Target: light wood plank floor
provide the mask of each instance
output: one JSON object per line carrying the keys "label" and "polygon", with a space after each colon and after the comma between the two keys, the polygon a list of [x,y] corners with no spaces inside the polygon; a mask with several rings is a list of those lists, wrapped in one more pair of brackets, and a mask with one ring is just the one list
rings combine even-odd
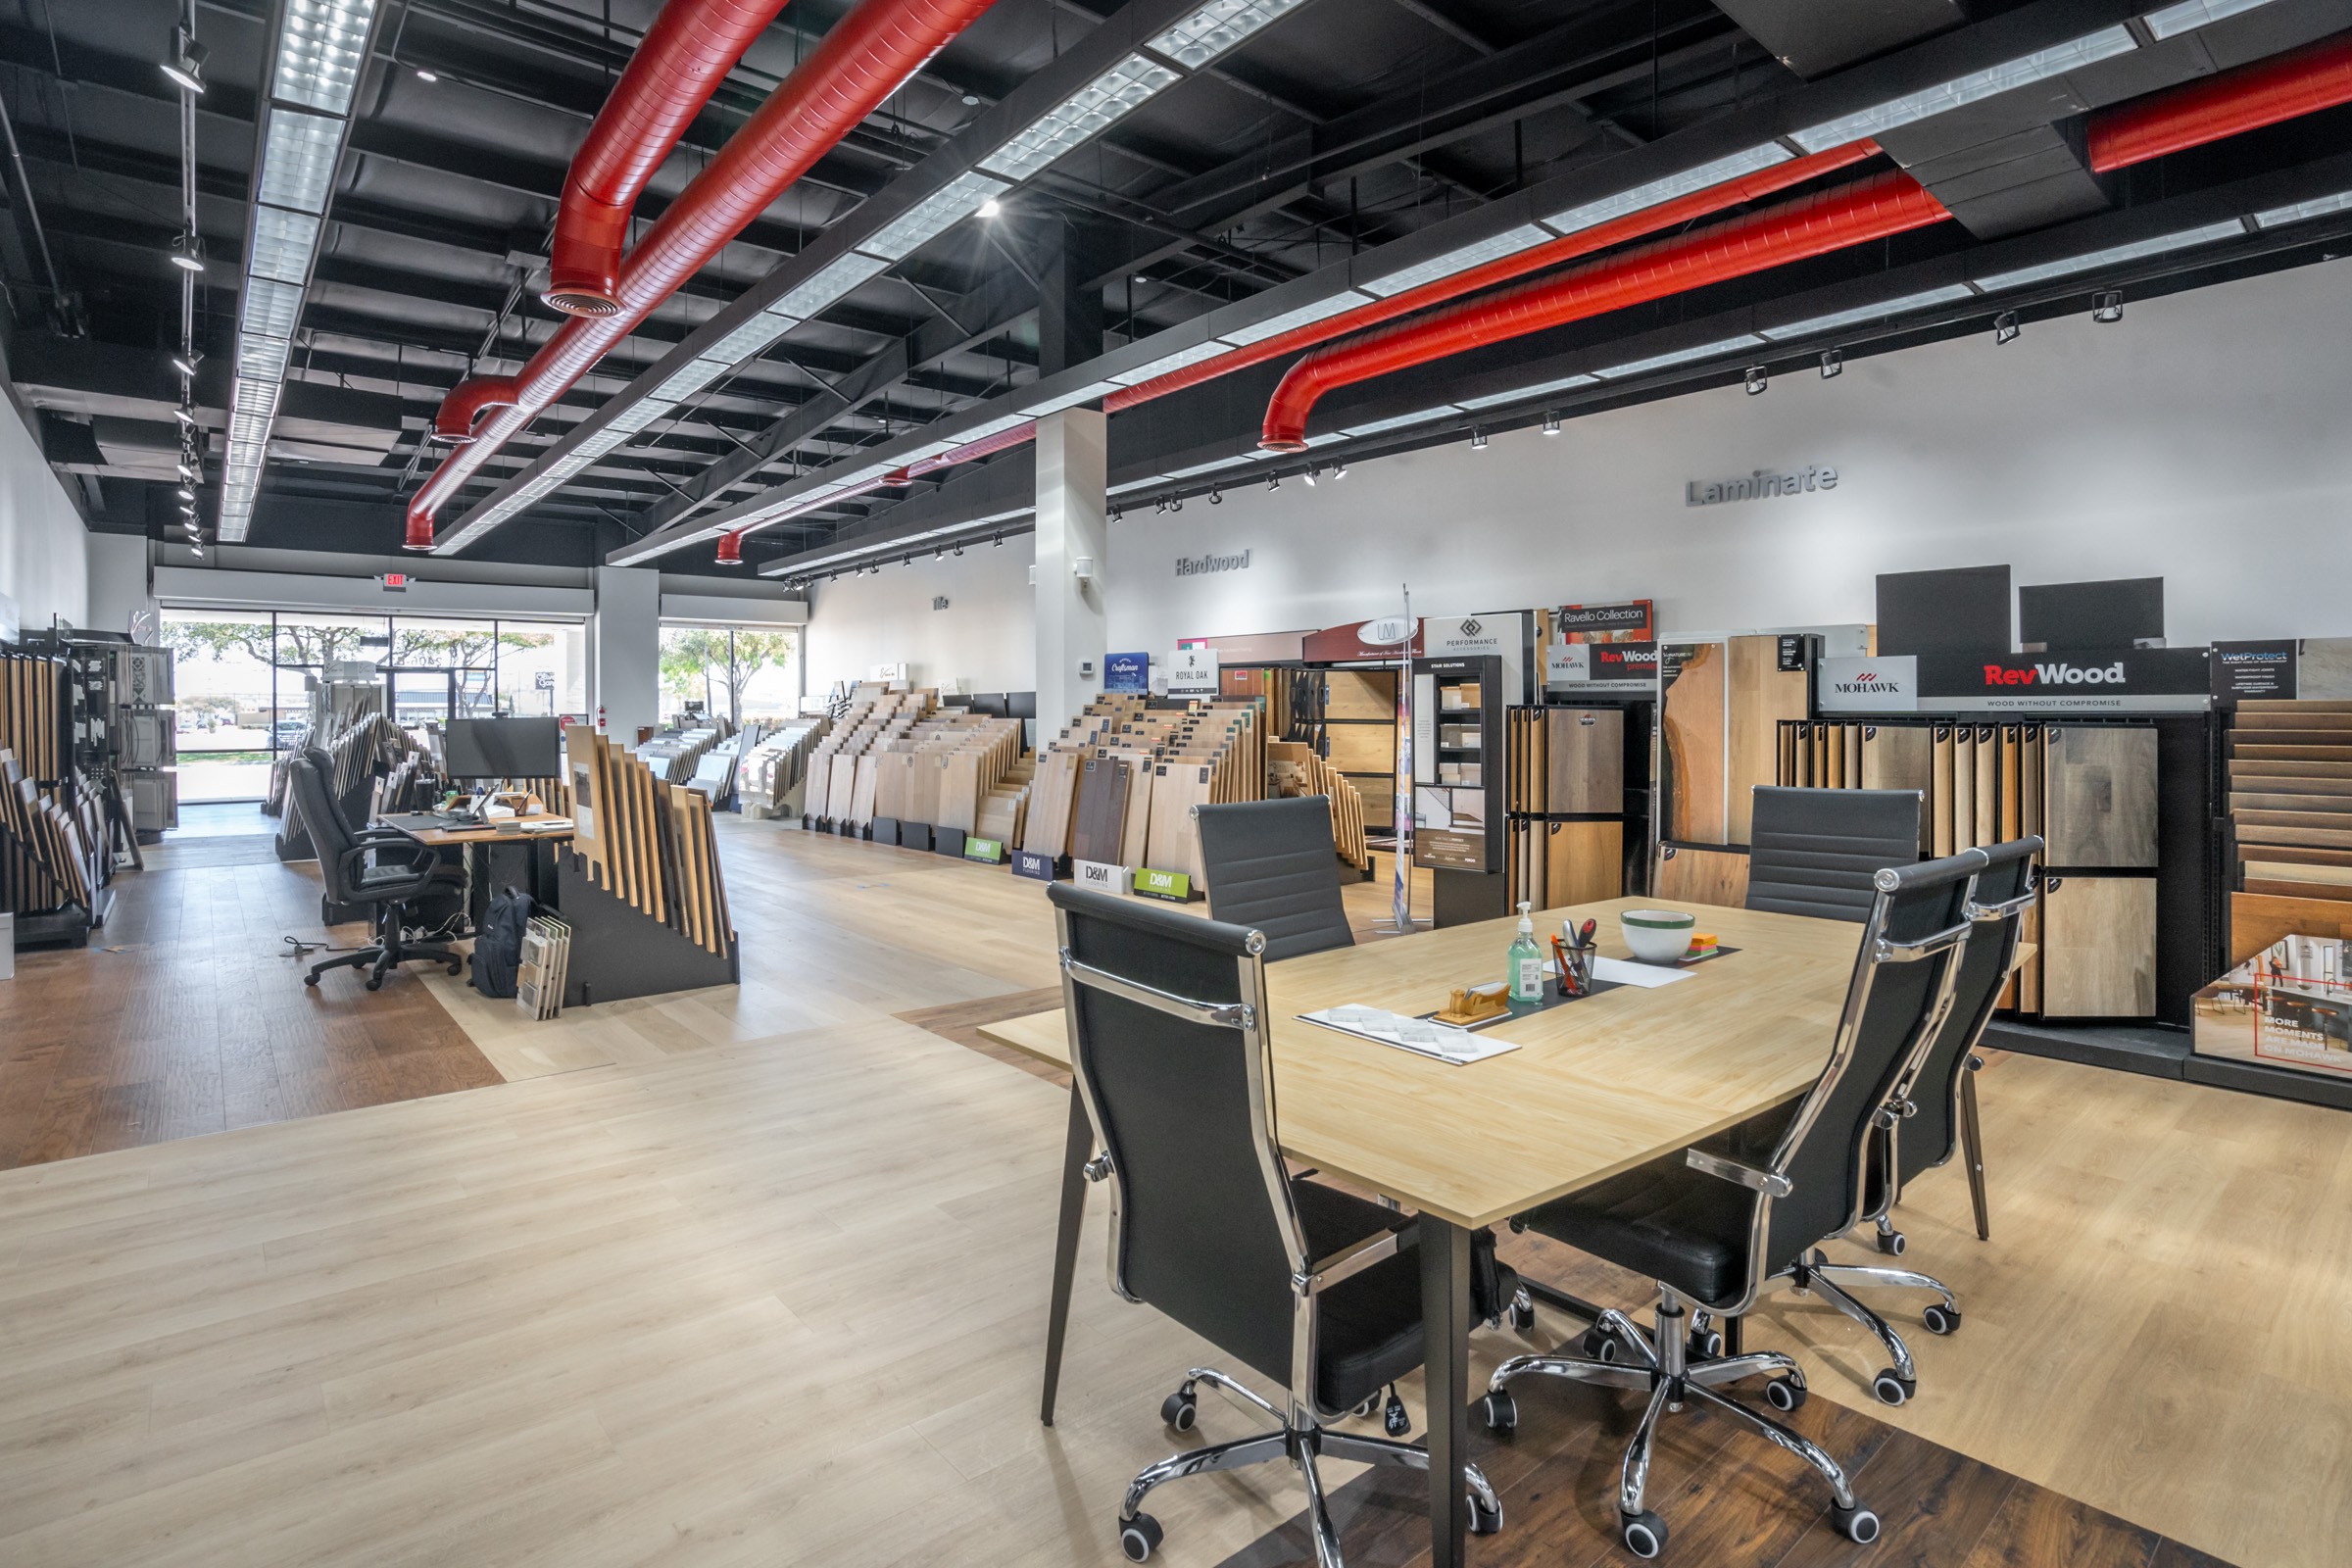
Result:
{"label": "light wood plank floor", "polygon": [[[1053,982],[1043,892],[996,871],[733,821],[721,824],[747,969],[743,990],[587,1010],[557,1027],[607,1030],[606,1059],[480,1090],[0,1172],[0,1563],[56,1564],[1106,1563],[1119,1560],[1106,1525],[1127,1476],[1168,1446],[1152,1410],[1200,1343],[1102,1289],[1102,1216],[1091,1213],[1060,1428],[1036,1426],[1035,1382],[1065,1098],[1051,1084],[894,1015],[1005,999]],[[2342,1561],[2352,1416],[2344,1282],[2352,1279],[2352,1164],[2336,1113],[2025,1058],[2000,1059],[1984,1083],[1996,1233],[1977,1244],[1956,1171],[1923,1181],[1905,1211],[1911,1257],[1961,1289],[1968,1322],[1949,1342],[1915,1334],[1923,1389],[1912,1406],[1886,1412],[1861,1387],[1878,1358],[1840,1319],[1803,1301],[1775,1307],[1755,1338],[1805,1346],[1823,1396],[2249,1568]],[[1271,1468],[1166,1490],[1171,1564],[1219,1562],[1296,1512],[1288,1473]],[[1510,1336],[1480,1335],[1478,1366],[1518,1347]],[[1374,919],[1386,888],[1353,893]]]}

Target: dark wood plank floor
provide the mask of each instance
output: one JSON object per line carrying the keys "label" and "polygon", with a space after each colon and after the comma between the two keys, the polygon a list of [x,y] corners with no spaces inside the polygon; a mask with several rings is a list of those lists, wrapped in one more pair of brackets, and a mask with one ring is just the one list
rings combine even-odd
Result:
{"label": "dark wood plank floor", "polygon": [[[1867,1548],[1844,1541],[1828,1520],[1830,1494],[1809,1466],[1727,1422],[1691,1407],[1665,1417],[1654,1450],[1646,1502],[1669,1526],[1665,1561],[1698,1568],[2228,1568],[2221,1560],[1816,1395],[1788,1421],[1841,1461],[1860,1499],[1881,1515],[1885,1535]],[[1510,1439],[1493,1439],[1473,1417],[1472,1454],[1503,1497],[1505,1528],[1498,1536],[1472,1541],[1471,1560],[1487,1568],[1615,1568],[1637,1561],[1617,1537],[1616,1494],[1624,1445],[1640,1413],[1636,1396],[1542,1378],[1515,1385],[1520,1421]],[[1332,1501],[1350,1568],[1407,1568],[1428,1562],[1425,1483],[1419,1474],[1372,1470],[1340,1489]],[[1523,1271],[1602,1303],[1633,1309],[1646,1295],[1640,1279],[1556,1245],[1524,1235],[1503,1238],[1502,1254]],[[1287,1568],[1315,1560],[1301,1516],[1226,1560],[1220,1568]],[[1243,1435],[1247,1421],[1239,1415],[1204,1419],[1198,1443]],[[1547,1345],[1576,1325],[1545,1310],[1535,1337]],[[1920,1397],[1967,1397],[1966,1389],[1923,1387]],[[1217,1485],[1213,1478],[1172,1483],[1181,1486]]]}
{"label": "dark wood plank floor", "polygon": [[282,941],[289,934],[349,948],[368,940],[363,925],[321,930],[316,868],[281,866],[264,835],[172,841],[148,852],[148,869],[117,876],[115,912],[87,950],[20,951],[15,980],[0,983],[0,1169],[502,1082],[500,1076],[416,979],[402,973],[371,995],[354,970],[329,972],[313,991]]}

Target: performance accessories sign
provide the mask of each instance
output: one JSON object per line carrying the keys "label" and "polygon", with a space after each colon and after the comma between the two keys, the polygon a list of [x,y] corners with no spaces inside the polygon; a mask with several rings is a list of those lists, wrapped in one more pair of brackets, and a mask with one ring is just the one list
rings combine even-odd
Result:
{"label": "performance accessories sign", "polygon": [[1823,712],[2192,712],[2204,710],[2211,699],[2205,649],[2136,649],[2066,656],[1986,656],[1934,655],[1824,659],[1818,666],[1818,706]]}

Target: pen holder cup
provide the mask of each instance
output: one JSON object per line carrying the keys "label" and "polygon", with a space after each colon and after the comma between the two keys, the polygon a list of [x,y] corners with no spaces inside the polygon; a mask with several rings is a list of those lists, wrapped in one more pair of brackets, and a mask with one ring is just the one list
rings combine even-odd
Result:
{"label": "pen holder cup", "polygon": [[1575,989],[1582,994],[1591,990],[1595,950],[1592,948],[1571,948],[1564,950],[1564,961],[1568,966],[1568,972],[1575,982]]}

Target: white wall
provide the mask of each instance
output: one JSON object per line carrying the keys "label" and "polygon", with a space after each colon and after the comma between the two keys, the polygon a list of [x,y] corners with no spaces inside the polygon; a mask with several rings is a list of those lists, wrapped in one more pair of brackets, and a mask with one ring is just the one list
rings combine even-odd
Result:
{"label": "white wall", "polygon": [[594,679],[589,702],[604,709],[608,735],[634,746],[639,728],[659,723],[659,657],[660,574],[656,569],[599,566],[596,573],[596,612],[589,621]]}
{"label": "white wall", "polygon": [[[912,565],[885,564],[879,575],[821,582],[813,588],[806,648],[808,693],[821,695],[835,681],[867,679],[876,664],[906,662],[914,684],[953,687],[958,679],[972,692],[1036,690],[1035,596],[1027,581],[1035,541],[1023,534],[997,546],[971,544],[962,558],[919,556]],[[947,611],[934,611],[931,601],[940,594],[951,600]]]}
{"label": "white wall", "polygon": [[[2128,307],[2122,323],[2096,325],[2083,317],[2030,326],[2019,341],[1997,348],[1987,334],[1850,364],[1837,380],[1789,371],[1755,398],[1736,386],[1569,421],[1555,438],[1530,429],[1358,466],[1340,483],[1240,486],[1215,508],[1197,498],[1178,515],[1138,509],[1112,527],[1107,585],[1112,648],[1167,651],[1179,637],[1320,627],[1396,611],[1398,583],[1411,582],[1417,612],[1438,615],[1633,597],[1657,599],[1663,627],[1690,629],[1871,621],[1879,571],[2010,563],[2020,583],[2164,575],[2170,640],[2352,634],[2352,364],[2341,348],[2352,322],[2352,265],[2322,265]],[[1684,506],[1684,482],[1810,464],[1838,468],[1836,491],[1698,509]],[[1248,571],[1178,578],[1176,557],[1250,550]]]}
{"label": "white wall", "polygon": [[0,407],[0,593],[14,600],[23,630],[46,629],[54,615],[79,626],[88,623],[86,529],[15,407]]}
{"label": "white wall", "polygon": [[86,535],[87,584],[87,625],[94,629],[117,632],[128,632],[133,614],[156,604],[149,587],[148,563],[149,541],[142,535],[92,533]]}

